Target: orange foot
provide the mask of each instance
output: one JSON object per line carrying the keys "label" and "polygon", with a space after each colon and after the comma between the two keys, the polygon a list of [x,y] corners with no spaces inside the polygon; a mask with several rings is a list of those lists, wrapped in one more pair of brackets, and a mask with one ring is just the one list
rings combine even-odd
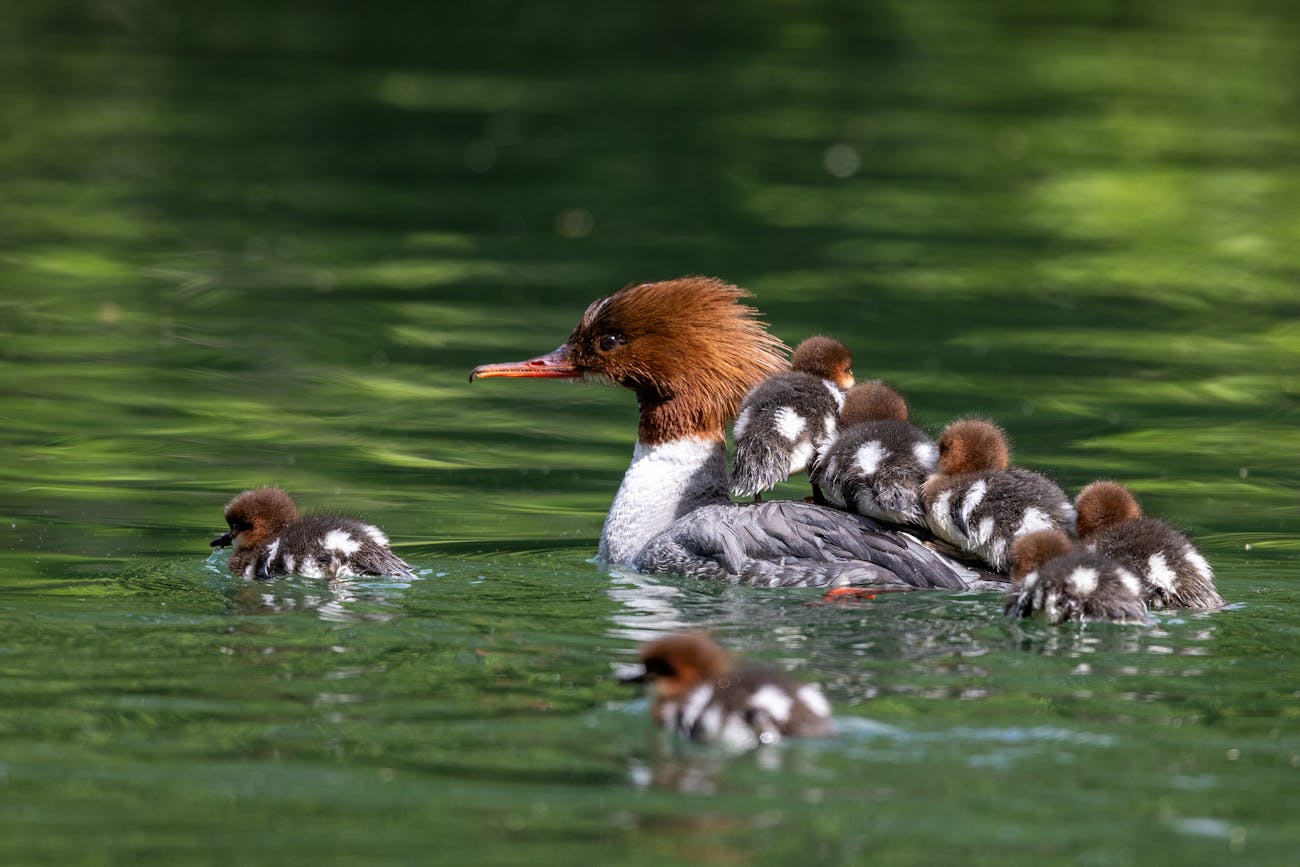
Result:
{"label": "orange foot", "polygon": [[827,591],[819,601],[808,603],[812,605],[839,604],[855,604],[875,600],[880,593],[905,592],[904,588],[872,588],[850,587],[836,587]]}

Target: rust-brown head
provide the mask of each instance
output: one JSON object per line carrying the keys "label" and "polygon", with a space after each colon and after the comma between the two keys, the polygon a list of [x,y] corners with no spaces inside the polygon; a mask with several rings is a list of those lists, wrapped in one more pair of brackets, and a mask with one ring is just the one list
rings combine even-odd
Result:
{"label": "rust-brown head", "polygon": [[733,419],[746,392],[768,376],[786,368],[784,344],[767,332],[755,309],[741,302],[749,292],[711,277],[685,277],[674,280],[630,286],[591,304],[565,344],[549,354],[520,362],[481,365],[472,371],[469,379],[499,377],[591,379],[609,381],[635,390],[641,406],[640,439],[649,446],[693,435],[723,441],[726,423]]}
{"label": "rust-brown head", "polygon": [[210,547],[225,547],[233,545],[236,552],[268,542],[279,535],[285,527],[298,517],[298,511],[295,503],[287,493],[278,487],[268,486],[246,491],[234,497],[225,508],[224,515],[230,530],[211,541]]}
{"label": "rust-brown head", "polygon": [[705,634],[694,632],[673,635],[644,644],[639,651],[644,670],[641,674],[624,679],[628,682],[645,682],[653,689],[657,702],[676,701],[705,682],[715,681],[730,670],[730,660],[725,650]]}
{"label": "rust-brown head", "polygon": [[1132,493],[1124,485],[1111,481],[1097,481],[1085,487],[1076,498],[1077,524],[1077,533],[1080,539],[1086,540],[1116,525],[1142,516],[1140,505]]}
{"label": "rust-brown head", "polygon": [[1048,562],[1071,551],[1074,547],[1074,543],[1067,534],[1057,529],[1045,529],[1026,534],[1017,538],[1011,546],[1010,553],[1012,565],[1011,576],[1014,582],[1020,582],[1026,575],[1039,569]]}
{"label": "rust-brown head", "polygon": [[846,346],[836,339],[824,336],[813,336],[802,341],[793,352],[790,365],[793,370],[811,374],[832,381],[842,390],[847,390],[853,387],[855,382],[852,372],[853,356]]}
{"label": "rust-brown head", "polygon": [[943,475],[955,475],[961,473],[1008,469],[1010,461],[1010,454],[1005,435],[998,426],[987,420],[971,418],[952,422],[943,431],[939,440],[939,458],[937,464],[937,472]]}
{"label": "rust-brown head", "polygon": [[845,426],[872,421],[892,420],[907,421],[909,417],[909,409],[905,400],[899,392],[882,382],[876,381],[868,381],[854,386],[847,394],[840,414],[841,424]]}

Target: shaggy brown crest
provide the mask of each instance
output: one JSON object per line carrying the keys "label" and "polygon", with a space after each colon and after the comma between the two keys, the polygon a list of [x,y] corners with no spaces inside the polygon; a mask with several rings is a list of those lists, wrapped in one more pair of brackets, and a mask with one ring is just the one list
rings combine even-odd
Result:
{"label": "shaggy brown crest", "polygon": [[953,475],[970,472],[1007,469],[1010,462],[1009,449],[1004,432],[990,421],[972,418],[959,420],[951,423],[942,432],[939,442],[939,457],[936,470],[942,475]]}
{"label": "shaggy brown crest", "polygon": [[1110,481],[1097,481],[1085,487],[1076,498],[1077,522],[1077,532],[1080,539],[1086,540],[1116,525],[1142,516],[1142,511],[1134,495],[1123,485]]}
{"label": "shaggy brown crest", "polygon": [[1038,570],[1048,562],[1069,552],[1074,547],[1074,543],[1064,532],[1054,529],[1045,529],[1024,535],[1016,539],[1011,546],[1010,554],[1012,563],[1011,578],[1018,583],[1028,574]]}
{"label": "shaggy brown crest", "polygon": [[909,421],[909,409],[905,400],[899,392],[882,382],[870,381],[855,386],[847,393],[841,413],[841,422],[844,426],[873,421],[892,420]]}
{"label": "shaggy brown crest", "polygon": [[295,501],[279,487],[268,486],[245,491],[233,498],[223,511],[230,531],[212,542],[213,546],[233,544],[236,551],[263,543],[277,536],[299,516]]}
{"label": "shaggy brown crest", "polygon": [[645,679],[650,682],[661,699],[673,699],[690,691],[703,682],[716,679],[730,670],[731,664],[726,651],[704,633],[684,633],[663,638],[643,645],[640,650],[640,657],[645,668]]}
{"label": "shaggy brown crest", "polygon": [[695,434],[723,440],[725,426],[735,415],[747,391],[773,373],[786,369],[784,344],[767,332],[755,309],[740,302],[751,293],[714,278],[686,277],[669,281],[631,286],[591,304],[566,345],[569,363],[584,373],[598,375],[637,391],[641,406],[640,439],[649,446]]}
{"label": "shaggy brown crest", "polygon": [[834,382],[842,389],[846,390],[853,387],[854,381],[852,372],[853,356],[846,346],[836,339],[824,336],[815,336],[806,339],[797,346],[792,354],[790,366],[793,370],[811,374]]}

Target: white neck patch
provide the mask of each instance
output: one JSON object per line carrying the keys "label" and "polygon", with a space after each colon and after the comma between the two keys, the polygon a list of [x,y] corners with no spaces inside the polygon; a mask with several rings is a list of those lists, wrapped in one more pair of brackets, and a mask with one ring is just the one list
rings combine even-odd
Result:
{"label": "white neck patch", "polygon": [[599,558],[610,564],[631,564],[647,542],[678,518],[701,506],[729,502],[725,446],[722,442],[691,437],[650,446],[638,441],[634,450],[633,458],[607,515],[600,543]]}

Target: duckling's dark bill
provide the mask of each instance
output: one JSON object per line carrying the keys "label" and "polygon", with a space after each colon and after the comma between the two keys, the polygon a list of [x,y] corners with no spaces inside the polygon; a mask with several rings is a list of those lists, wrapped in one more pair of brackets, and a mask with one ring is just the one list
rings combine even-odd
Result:
{"label": "duckling's dark bill", "polygon": [[210,543],[210,547],[227,547],[233,544],[232,532],[227,532],[213,539]]}
{"label": "duckling's dark bill", "polygon": [[517,378],[579,378],[582,374],[571,362],[569,356],[569,348],[567,344],[547,354],[523,361],[486,364],[475,367],[468,378],[471,382],[479,378],[506,377]]}

